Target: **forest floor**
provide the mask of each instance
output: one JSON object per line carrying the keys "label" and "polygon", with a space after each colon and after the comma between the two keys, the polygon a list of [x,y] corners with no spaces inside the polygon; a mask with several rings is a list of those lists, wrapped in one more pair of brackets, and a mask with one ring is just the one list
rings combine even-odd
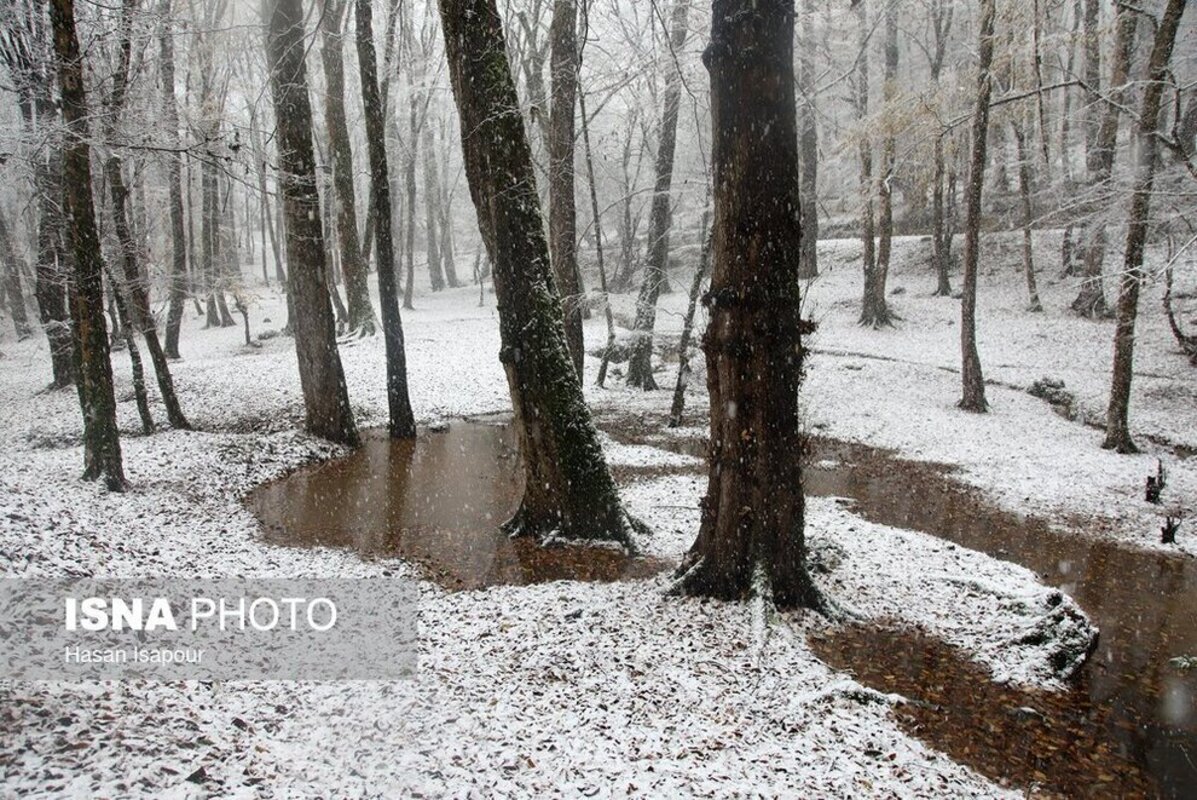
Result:
{"label": "forest floor", "polygon": [[[389,683],[0,683],[0,794],[26,796],[475,796],[584,795],[1020,796],[914,738],[896,721],[902,698],[874,692],[819,660],[808,641],[830,628],[818,614],[790,614],[761,621],[754,608],[665,597],[666,574],[643,582],[561,582],[457,592],[420,582],[420,665],[416,679]],[[1159,286],[1144,293],[1131,424],[1146,452],[1133,458],[1100,450],[1100,431],[1058,415],[1023,389],[1042,376],[1063,378],[1086,419],[1103,410],[1113,324],[1075,320],[1066,310],[1076,282],[1040,279],[1046,314],[1027,313],[1015,249],[994,236],[995,266],[982,272],[979,344],[993,413],[980,416],[957,411],[958,302],[929,296],[933,283],[917,240],[900,241],[890,280],[898,324],[877,332],[854,325],[859,278],[852,241],[821,245],[824,273],[808,294],[809,311],[818,324],[804,402],[808,425],[820,434],[896,450],[905,458],[947,464],[1001,507],[1048,517],[1072,533],[1159,549],[1159,510],[1142,502],[1143,480],[1161,458],[1170,471],[1166,502],[1193,505],[1197,476],[1184,448],[1197,448],[1197,372],[1178,354],[1159,313]],[[0,576],[330,576],[418,574],[404,562],[361,559],[346,550],[269,546],[241,499],[257,485],[340,450],[301,434],[302,410],[292,341],[279,337],[245,348],[240,327],[207,331],[189,311],[174,379],[196,431],[140,436],[125,354],[113,356],[129,492],[113,496],[80,481],[79,409],[73,392],[48,393],[45,341],[0,341]],[[808,532],[824,592],[860,618],[913,625],[962,651],[995,680],[1052,691],[1060,686],[1049,656],[1061,639],[1089,634],[1064,625],[1032,643],[1023,635],[1048,618],[1061,597],[1027,569],[923,534],[870,523],[833,498],[815,498],[808,508]],[[493,296],[474,287],[421,296],[405,318],[413,407],[424,424],[508,409]],[[678,464],[675,451],[605,437],[612,464],[651,468],[622,486],[627,505],[656,531],[639,545],[649,555],[676,560],[693,540],[701,473],[650,475],[652,466]],[[340,349],[360,427],[382,425],[386,412],[382,337],[344,341]],[[633,392],[613,373],[605,390],[592,386],[599,360],[588,357],[586,390],[602,424],[614,430],[630,418],[659,429],[671,392]],[[261,288],[250,313],[254,335],[283,326],[286,306],[273,290]],[[665,348],[676,335],[686,300],[680,292],[665,296],[659,318]],[[690,392],[689,434],[701,433],[705,399],[699,378]],[[606,339],[601,313],[586,328],[591,350]],[[1183,527],[1174,552],[1197,553],[1197,537]],[[628,320],[635,299],[616,297],[617,319]],[[667,362],[657,379],[671,389],[675,365]]]}

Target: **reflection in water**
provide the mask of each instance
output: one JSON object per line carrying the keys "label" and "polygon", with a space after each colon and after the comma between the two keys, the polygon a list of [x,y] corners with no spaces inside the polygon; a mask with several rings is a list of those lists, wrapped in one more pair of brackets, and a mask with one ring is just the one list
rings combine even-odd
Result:
{"label": "reflection in water", "polygon": [[303,469],[254,491],[246,502],[262,523],[268,539],[278,544],[349,547],[368,557],[402,557],[421,566],[429,578],[450,589],[471,589],[500,584],[525,584],[564,579],[604,581],[651,576],[665,565],[652,559],[632,558],[613,548],[576,546],[542,547],[530,539],[509,539],[498,528],[516,509],[522,486],[522,472],[510,425],[460,422],[441,432],[424,432],[414,441],[392,441],[383,430],[367,432],[361,447],[347,457]]}

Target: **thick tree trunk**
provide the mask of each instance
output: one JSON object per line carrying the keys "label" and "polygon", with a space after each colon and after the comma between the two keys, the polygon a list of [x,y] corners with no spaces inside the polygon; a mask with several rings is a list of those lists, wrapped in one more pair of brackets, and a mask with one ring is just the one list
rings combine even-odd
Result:
{"label": "thick tree trunk", "polygon": [[715,205],[712,284],[706,300],[711,319],[704,339],[711,410],[709,481],[699,534],[679,569],[679,588],[690,593],[732,600],[755,596],[783,607],[814,605],[819,601],[806,570],[798,408],[798,392],[802,374],[799,263],[800,237],[797,130],[792,71],[793,0],[714,0],[712,16],[712,36],[703,59],[711,74],[714,188]]}
{"label": "thick tree trunk", "polygon": [[109,351],[108,334],[104,316],[102,279],[103,265],[92,194],[88,124],[89,112],[85,93],[83,59],[77,39],[73,0],[51,0],[50,15],[59,74],[63,117],[67,129],[63,163],[63,200],[67,242],[73,256],[74,278],[70,295],[72,330],[76,355],[77,383],[83,419],[84,479],[104,481],[110,491],[122,491],[125,486]]}
{"label": "thick tree trunk", "polygon": [[[1116,6],[1117,25],[1109,85],[1110,103],[1106,104],[1095,133],[1087,141],[1087,172],[1092,189],[1104,193],[1112,175],[1115,162],[1121,105],[1125,102],[1126,88],[1135,36],[1136,13]],[[1079,315],[1091,318],[1106,317],[1110,315],[1103,289],[1102,276],[1106,243],[1105,220],[1099,216],[1086,223],[1082,231],[1080,247],[1083,279],[1077,296],[1070,308]],[[1101,203],[1106,209],[1110,203]]]}
{"label": "thick tree trunk", "polygon": [[326,269],[312,140],[312,118],[306,75],[303,12],[300,0],[270,0],[266,46],[277,125],[280,178],[286,221],[286,242],[295,315],[293,321],[301,384],[305,403],[308,431],[338,443],[357,445],[358,439],[336,342],[335,323],[325,280]]}
{"label": "thick tree trunk", "polygon": [[549,240],[550,257],[565,316],[566,339],[572,361],[580,377],[584,374],[584,351],[581,285],[578,274],[574,160],[575,156],[575,114],[578,74],[576,31],[577,11],[576,0],[555,0],[550,29],[550,45],[551,109],[548,140]]}
{"label": "thick tree trunk", "polygon": [[859,138],[862,258],[864,278],[860,324],[872,327],[881,327],[891,323],[875,249],[874,186],[872,144],[867,125],[869,102],[869,54],[870,30],[867,9],[867,0],[861,0],[856,4],[858,57],[856,73],[855,102],[859,127]]}
{"label": "thick tree trunk", "polygon": [[4,293],[7,299],[16,335],[19,340],[24,340],[33,334],[27,315],[21,281],[22,266],[2,211],[0,209],[0,258],[3,262],[4,276]]}
{"label": "thick tree trunk", "polygon": [[440,0],[440,9],[452,86],[460,116],[465,169],[480,228],[491,261],[500,319],[501,352],[512,400],[525,477],[524,496],[514,518],[505,526],[513,533],[570,539],[606,539],[631,544],[630,518],[624,513],[582,394],[581,381],[567,350],[563,313],[555,287],[543,232],[530,150],[507,57],[496,0]]}
{"label": "thick tree trunk", "polygon": [[68,305],[69,288],[73,279],[65,250],[65,221],[61,205],[63,151],[53,147],[44,162],[39,161],[36,170],[35,184],[37,188],[39,209],[37,257],[35,276],[35,297],[38,305],[40,322],[46,333],[51,357],[52,379],[51,388],[64,388],[77,382],[76,356]]}
{"label": "thick tree trunk", "polygon": [[1143,261],[1147,235],[1150,200],[1158,157],[1157,133],[1164,89],[1168,78],[1168,69],[1179,25],[1187,0],[1168,0],[1156,32],[1149,62],[1148,77],[1135,133],[1136,161],[1123,268],[1117,309],[1112,380],[1103,447],[1123,453],[1137,452],[1129,431],[1128,420],[1133,368],[1134,341],[1139,292],[1144,278]]}
{"label": "thick tree trunk", "polygon": [[800,51],[798,59],[797,82],[802,101],[799,110],[799,142],[800,164],[799,190],[802,207],[802,235],[800,255],[800,278],[812,279],[818,275],[817,247],[819,223],[817,209],[818,143],[815,97],[815,78],[812,56],[815,46],[813,31],[813,18],[816,12],[814,0],[804,0],[800,17]]}
{"label": "thick tree trunk", "polygon": [[321,54],[325,85],[325,116],[332,162],[337,214],[336,223],[347,302],[347,329],[362,335],[373,335],[375,331],[374,313],[369,294],[366,263],[362,256],[358,238],[353,163],[349,132],[346,120],[343,53],[343,42],[346,0],[325,0],[321,31],[322,37]]}
{"label": "thick tree trunk", "polygon": [[380,96],[373,36],[371,0],[355,0],[356,42],[365,121],[371,185],[370,197],[374,205],[369,212],[375,221],[373,227],[377,257],[380,303],[386,355],[387,390],[390,434],[393,438],[415,438],[416,430],[408,389],[403,331],[396,282],[392,233],[392,217],[382,100]]}
{"label": "thick tree trunk", "polygon": [[[637,303],[627,378],[628,385],[650,391],[657,388],[652,368],[652,350],[656,313],[656,305],[666,277],[672,216],[672,200],[671,195],[682,77],[675,67],[671,67],[666,80],[663,112],[656,164],[656,178],[649,227],[645,268]],[[670,23],[670,44],[674,54],[681,50],[688,33],[687,22],[690,0],[675,0]]]}
{"label": "thick tree trunk", "polygon": [[[165,339],[165,352],[168,358],[180,359],[179,340],[186,295],[187,273],[187,250],[181,172],[181,154],[177,153],[168,154],[167,161],[172,257],[170,278],[169,303]],[[160,66],[163,97],[163,124],[169,145],[177,147],[179,123],[175,90],[175,79],[171,0],[162,0],[163,29],[160,39]]]}
{"label": "thick tree trunk", "polygon": [[981,0],[979,46],[979,59],[971,137],[970,169],[966,197],[965,239],[961,336],[962,366],[962,398],[958,405],[962,409],[978,413],[988,411],[983,375],[976,340],[976,306],[981,210],[985,171],[992,85],[991,67],[994,48],[995,0]]}

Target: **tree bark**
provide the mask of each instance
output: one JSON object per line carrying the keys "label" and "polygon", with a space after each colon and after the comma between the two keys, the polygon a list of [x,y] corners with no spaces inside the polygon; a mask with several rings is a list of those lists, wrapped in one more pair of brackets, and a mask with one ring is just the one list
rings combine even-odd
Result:
{"label": "tree bark", "polygon": [[[112,210],[113,230],[119,249],[123,268],[124,288],[129,300],[121,315],[124,328],[130,326],[144,338],[170,425],[177,429],[191,429],[177,398],[167,356],[160,341],[150,306],[149,295],[137,258],[138,249],[130,222],[129,195],[124,179],[122,161],[116,149],[110,149],[104,168]],[[117,67],[113,75],[113,88],[109,98],[106,131],[109,139],[115,139],[119,120],[125,104],[131,55],[131,35],[132,15],[135,9],[133,0],[124,0],[121,17]],[[120,310],[122,287],[111,281],[113,294]],[[136,344],[130,347],[131,356],[136,350]],[[132,341],[132,333],[127,333],[127,341]],[[153,426],[151,421],[146,432],[151,432]]]}
{"label": "tree bark", "polygon": [[409,397],[403,332],[396,281],[392,235],[392,215],[382,102],[379,89],[373,36],[371,0],[355,0],[356,41],[370,171],[373,231],[378,269],[379,290],[386,360],[389,431],[392,438],[415,438],[416,428]]}
{"label": "tree bark", "polygon": [[[657,388],[652,368],[652,350],[657,301],[666,278],[672,217],[672,201],[671,194],[678,119],[680,107],[681,77],[676,65],[672,65],[667,75],[662,120],[657,153],[656,176],[650,219],[645,269],[637,302],[627,377],[627,385],[651,391]],[[688,31],[686,26],[690,0],[675,0],[670,23],[670,45],[672,53],[677,53],[685,43]]]}
{"label": "tree bark", "polygon": [[366,263],[362,256],[358,238],[352,150],[346,118],[343,53],[343,43],[346,0],[325,0],[321,29],[321,55],[325,84],[325,118],[332,164],[337,213],[336,221],[347,304],[347,329],[362,335],[373,335],[375,331],[374,313],[369,294]]}
{"label": "tree bark", "polygon": [[[167,155],[168,182],[172,256],[170,279],[169,302],[165,339],[165,352],[168,358],[180,359],[179,340],[186,295],[187,273],[187,248],[181,174],[181,155],[176,152]],[[174,41],[171,0],[162,0],[163,28],[160,38],[160,66],[163,97],[163,124],[169,146],[179,146],[179,123],[175,89]]]}
{"label": "tree bark", "polygon": [[[710,213],[709,205],[704,211],[702,221],[702,245],[699,263],[692,280],[678,348],[678,370],[668,423],[668,427],[677,427],[681,425],[685,404],[685,392],[692,374],[689,349],[693,334],[694,320],[702,284],[708,274],[710,265],[712,241],[708,231]],[[809,231],[804,227],[801,235],[806,236]],[[800,259],[799,277],[804,278],[802,272]],[[801,185],[798,193],[801,198]]]}
{"label": "tree bark", "polygon": [[816,12],[814,0],[804,0],[801,13],[800,36],[800,53],[798,59],[797,83],[802,102],[799,111],[799,142],[800,164],[799,190],[802,207],[802,235],[800,257],[800,278],[813,280],[818,274],[817,245],[819,224],[817,211],[818,137],[816,118],[814,65],[811,55],[814,48],[813,19]]}
{"label": "tree bark", "polygon": [[1148,76],[1135,136],[1136,159],[1133,190],[1128,218],[1128,227],[1117,309],[1111,389],[1103,447],[1122,453],[1138,452],[1129,431],[1128,419],[1133,369],[1134,336],[1140,287],[1144,279],[1143,261],[1147,235],[1150,200],[1158,158],[1157,133],[1164,89],[1178,28],[1187,0],[1169,0],[1157,28],[1149,61]]}
{"label": "tree bark", "polygon": [[875,250],[874,187],[872,144],[867,125],[869,102],[869,52],[870,32],[867,9],[867,0],[861,0],[854,6],[857,17],[858,49],[856,74],[855,101],[859,130],[862,259],[864,278],[860,324],[872,327],[879,327],[889,324],[890,318]]}
{"label": "tree bark", "polygon": [[603,387],[612,352],[616,339],[614,320],[611,306],[604,252],[601,211],[599,207],[585,98],[585,92],[580,91],[578,99],[580,112],[592,216],[594,228],[597,264],[608,336],[596,381],[597,386]]}
{"label": "tree bark", "polygon": [[32,336],[32,329],[28,321],[20,275],[22,266],[13,242],[2,210],[0,210],[0,260],[3,260],[4,276],[4,293],[7,299],[16,335],[19,341]]}
{"label": "tree bark", "polygon": [[[893,188],[896,153],[896,145],[891,125],[885,125],[887,132],[882,141],[881,150],[880,179],[878,187],[879,205],[879,238],[877,256],[876,279],[871,288],[875,295],[867,302],[875,309],[886,308],[886,319],[873,319],[872,325],[889,323],[886,295],[891,256],[894,227],[893,218]],[[897,2],[890,0],[886,3],[884,15],[884,66],[882,91],[887,116],[894,114],[893,101],[895,96],[899,55],[897,36]]]}
{"label": "tree bark", "polygon": [[461,118],[461,133],[466,173],[483,240],[491,260],[500,321],[501,353],[511,395],[525,478],[524,496],[514,517],[504,526],[512,533],[550,538],[615,540],[631,546],[632,523],[622,507],[583,397],[580,378],[568,354],[560,299],[557,295],[543,232],[530,148],[506,54],[500,17],[494,0],[439,0],[452,87]]}
{"label": "tree bark", "polygon": [[711,39],[703,58],[711,76],[714,188],[713,266],[711,288],[704,299],[711,318],[704,341],[711,412],[708,491],[703,501],[699,534],[680,566],[678,588],[688,593],[733,600],[756,596],[784,608],[816,605],[819,601],[806,570],[798,395],[802,374],[799,263],[801,230],[799,209],[797,128],[792,66],[794,0],[714,0]]}
{"label": "tree bark", "polygon": [[[1106,104],[1098,127],[1087,145],[1087,172],[1092,189],[1104,192],[1111,179],[1116,158],[1117,140],[1120,117],[1120,106],[1125,102],[1126,88],[1135,36],[1136,13],[1116,5],[1117,25],[1108,91],[1112,102]],[[1096,218],[1087,222],[1082,230],[1080,247],[1083,277],[1079,291],[1071,306],[1072,310],[1079,315],[1091,318],[1108,317],[1110,313],[1104,294],[1102,276],[1106,244],[1105,219]]]}
{"label": "tree bark", "polygon": [[300,0],[272,0],[269,6],[266,50],[277,125],[280,179],[286,222],[286,243],[295,315],[293,322],[300,376],[309,433],[337,442],[356,446],[358,439],[336,342],[335,323],[326,284],[326,269],[312,137],[312,116],[306,76],[303,12]]}
{"label": "tree bark", "polygon": [[979,413],[987,411],[988,405],[985,395],[984,380],[976,340],[976,305],[981,209],[985,172],[992,85],[991,65],[993,59],[995,19],[995,0],[981,0],[979,46],[979,59],[971,137],[970,167],[966,195],[965,239],[961,336],[962,366],[962,398],[958,405],[965,410]]}
{"label": "tree bark", "polygon": [[578,77],[578,64],[576,34],[577,13],[576,0],[555,0],[550,28],[550,49],[551,108],[548,139],[549,235],[550,257],[565,316],[566,339],[572,361],[580,377],[584,374],[584,349],[581,287],[578,272],[574,157],[575,153],[575,113]]}
{"label": "tree bark", "polygon": [[1033,257],[1033,238],[1032,233],[1033,211],[1031,198],[1032,190],[1032,181],[1030,159],[1026,142],[1026,133],[1019,122],[1015,121],[1011,123],[1011,130],[1015,139],[1019,163],[1018,172],[1022,218],[1023,242],[1023,264],[1028,293],[1028,310],[1042,313],[1043,309],[1038,293]]}
{"label": "tree bark", "polygon": [[77,38],[73,0],[51,0],[50,11],[55,53],[57,57],[63,117],[66,127],[63,167],[63,200],[67,239],[73,257],[74,279],[70,294],[71,319],[76,358],[77,384],[83,418],[84,480],[102,480],[110,491],[123,491],[125,485],[111,369],[107,328],[104,316],[102,279],[103,265],[92,194],[88,124],[89,114],[84,85],[83,59]]}

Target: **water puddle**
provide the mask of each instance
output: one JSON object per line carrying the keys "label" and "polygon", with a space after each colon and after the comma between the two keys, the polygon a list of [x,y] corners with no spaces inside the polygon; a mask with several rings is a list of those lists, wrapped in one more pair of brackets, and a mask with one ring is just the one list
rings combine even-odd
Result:
{"label": "water puddle", "polygon": [[516,509],[522,486],[522,473],[512,428],[500,421],[460,422],[442,431],[422,431],[415,441],[392,441],[384,431],[366,431],[362,446],[346,457],[300,469],[251,493],[245,503],[260,521],[268,541],[289,546],[325,546],[350,548],[367,558],[400,557],[419,566],[428,578],[451,590],[474,589],[503,584],[521,585],[558,580],[609,581],[649,577],[668,565],[654,559],[632,558],[615,549],[576,546],[542,547],[530,539],[510,539],[498,528]]}
{"label": "water puddle", "polygon": [[[993,684],[985,670],[948,645],[910,629],[840,626],[812,639],[812,647],[830,664],[852,672],[865,684],[917,700],[895,712],[913,734],[994,779],[1065,795],[1197,797],[1197,671],[1184,674],[1168,660],[1197,652],[1197,559],[1138,551],[1109,542],[1058,533],[1043,521],[997,510],[977,491],[952,478],[946,466],[905,461],[874,448],[817,438],[811,441],[805,488],[809,495],[849,497],[862,517],[877,523],[925,532],[1028,567],[1075,598],[1102,630],[1098,648],[1071,691],[1051,694]],[[531,540],[509,539],[497,527],[514,512],[523,481],[512,429],[499,420],[455,422],[446,431],[424,431],[415,442],[393,442],[381,431],[368,432],[361,448],[349,456],[303,469],[254,491],[246,500],[271,541],[284,545],[347,547],[367,557],[401,557],[420,566],[428,577],[451,590],[558,580],[612,581],[647,577],[670,566],[659,559],[631,558],[613,549],[577,547],[542,548]],[[705,441],[661,436],[655,421],[606,419],[603,427],[618,440],[705,457]],[[702,467],[627,467],[614,470],[621,483],[670,472],[694,472]]]}

